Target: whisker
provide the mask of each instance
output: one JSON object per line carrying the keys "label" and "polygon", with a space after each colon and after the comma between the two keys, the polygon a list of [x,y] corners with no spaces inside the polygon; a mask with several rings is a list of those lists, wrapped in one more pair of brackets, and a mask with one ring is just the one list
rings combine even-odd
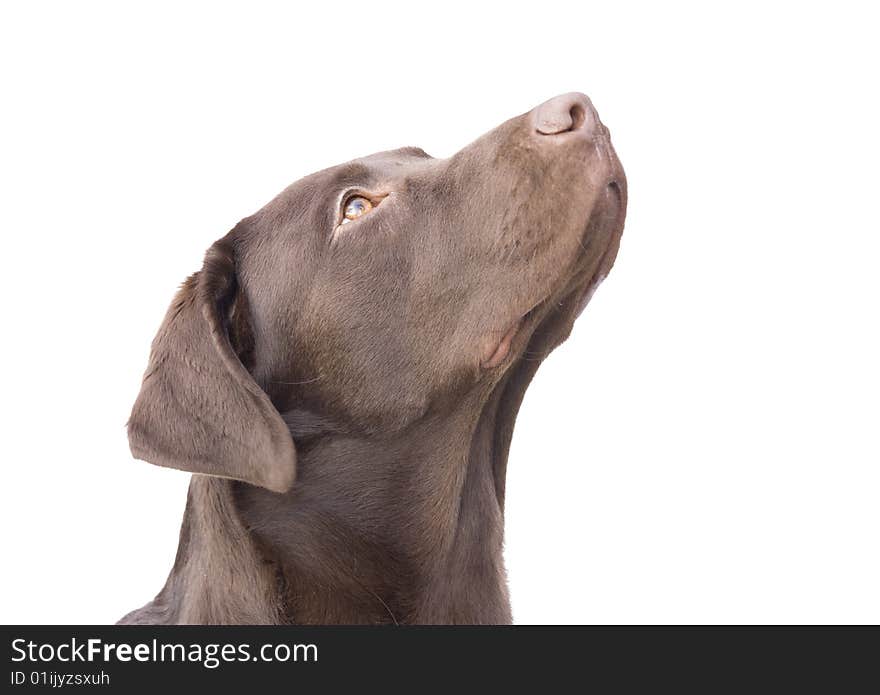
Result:
{"label": "whisker", "polygon": [[545,359],[549,356],[550,352],[523,352],[523,358],[528,360],[531,358],[535,358],[530,361],[537,361]]}
{"label": "whisker", "polygon": [[399,622],[391,609],[388,605],[378,594],[354,577],[351,578],[364,590],[375,598],[383,606],[395,625],[399,626]]}
{"label": "whisker", "polygon": [[302,385],[306,384],[313,383],[324,377],[322,375],[311,379],[300,381],[284,381],[270,380],[270,383],[280,384],[287,385]]}

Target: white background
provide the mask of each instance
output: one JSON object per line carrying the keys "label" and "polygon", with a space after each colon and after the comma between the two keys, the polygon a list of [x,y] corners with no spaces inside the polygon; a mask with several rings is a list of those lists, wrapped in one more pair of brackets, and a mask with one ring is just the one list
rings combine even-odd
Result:
{"label": "white background", "polygon": [[522,623],[880,622],[878,372],[878,135],[876,22],[852,5],[737,3],[724,13],[705,4],[539,3],[334,3],[147,4],[143,3],[5,3],[0,14],[2,289],[2,622],[110,622],[154,596],[172,565],[188,476],[131,459],[124,429],[157,327],[178,284],[200,265],[205,247],[299,176],[374,151],[411,144],[445,157],[495,125],[559,93],[578,89],[592,96],[630,178],[630,209],[618,263],[565,344],[546,361],[526,397],[513,441],[508,480],[506,551],[515,621]]}

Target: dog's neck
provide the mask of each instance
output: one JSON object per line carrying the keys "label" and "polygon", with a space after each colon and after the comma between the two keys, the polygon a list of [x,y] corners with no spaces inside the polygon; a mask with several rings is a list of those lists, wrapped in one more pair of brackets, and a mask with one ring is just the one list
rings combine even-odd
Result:
{"label": "dog's neck", "polygon": [[314,421],[290,418],[290,425],[299,445],[299,476],[291,491],[283,495],[227,479],[197,475],[192,478],[175,564],[163,589],[152,602],[121,619],[125,623],[507,623],[511,618],[502,558],[504,477],[513,424],[524,392],[539,363],[526,360],[507,373],[491,391],[466,398],[450,413],[427,418],[398,436],[384,439],[343,435]]}
{"label": "dog's neck", "polygon": [[265,557],[275,563],[281,582],[286,620],[298,623],[418,622],[423,623],[508,623],[511,619],[502,555],[504,478],[510,434],[524,386],[506,390],[503,383],[489,393],[473,392],[450,413],[429,417],[391,438],[315,433],[300,439],[298,478],[292,490],[283,496],[246,485],[235,485],[236,507]]}

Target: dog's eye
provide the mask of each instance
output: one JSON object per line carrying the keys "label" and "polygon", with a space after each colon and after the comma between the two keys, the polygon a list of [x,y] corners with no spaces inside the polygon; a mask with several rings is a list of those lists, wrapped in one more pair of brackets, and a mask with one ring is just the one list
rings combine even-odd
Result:
{"label": "dog's eye", "polygon": [[345,224],[362,216],[369,212],[373,207],[373,203],[368,199],[362,196],[355,195],[349,198],[345,203],[343,211],[343,218],[340,224]]}

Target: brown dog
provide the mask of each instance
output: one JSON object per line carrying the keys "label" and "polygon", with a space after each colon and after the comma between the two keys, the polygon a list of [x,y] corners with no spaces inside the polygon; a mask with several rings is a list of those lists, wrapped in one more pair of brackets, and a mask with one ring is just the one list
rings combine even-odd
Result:
{"label": "brown dog", "polygon": [[603,125],[586,96],[567,93],[505,123],[445,161],[411,148],[381,153],[319,172],[295,183],[209,248],[202,270],[189,278],[177,295],[154,342],[149,365],[128,426],[132,453],[140,460],[193,472],[175,565],[164,588],[152,602],[124,617],[122,623],[508,623],[511,618],[502,555],[504,481],[509,444],[520,401],[542,358],[567,337],[575,319],[614,262],[625,219],[625,177]]}

